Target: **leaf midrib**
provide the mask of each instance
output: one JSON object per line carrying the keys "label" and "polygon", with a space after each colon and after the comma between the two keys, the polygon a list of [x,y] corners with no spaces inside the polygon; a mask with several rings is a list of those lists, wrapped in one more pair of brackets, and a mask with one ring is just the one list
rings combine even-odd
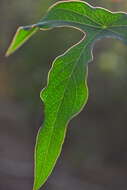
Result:
{"label": "leaf midrib", "polygon": [[115,31],[110,28],[107,28],[107,31],[109,31],[120,37],[124,39],[125,37],[118,32]]}
{"label": "leaf midrib", "polygon": [[[85,24],[82,23],[77,21],[76,22],[74,21],[70,21],[56,20],[52,20],[48,21],[44,20],[43,21],[36,23],[38,24],[33,24],[32,27],[40,27],[40,29],[43,29],[43,25],[48,24],[56,24],[54,23],[58,24],[58,23],[62,24],[54,27],[59,27],[66,26],[66,24],[70,26],[68,27],[75,27],[82,30],[83,29],[76,25],[79,24],[84,27],[85,26],[86,26],[96,29],[102,29],[102,27],[98,27],[93,25]],[[31,28],[31,26],[29,26],[27,27]],[[73,24],[73,26],[70,25]]]}

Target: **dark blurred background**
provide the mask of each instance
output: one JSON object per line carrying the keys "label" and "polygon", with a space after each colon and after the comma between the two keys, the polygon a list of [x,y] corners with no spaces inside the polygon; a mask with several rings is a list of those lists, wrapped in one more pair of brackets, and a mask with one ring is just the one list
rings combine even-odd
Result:
{"label": "dark blurred background", "polygon": [[[60,55],[68,48],[80,40],[82,36],[80,32],[70,28],[54,29],[52,31],[40,32],[31,39],[13,55],[8,58],[4,57],[5,52],[18,26],[35,23],[40,17],[44,15],[48,7],[53,4],[56,0],[1,0],[0,3],[0,92],[0,190],[31,190],[33,181],[33,152],[37,130],[44,119],[43,108],[44,108],[39,96],[40,91],[46,84],[47,74],[52,62],[56,56]],[[94,51],[94,61],[89,64],[89,75],[88,79],[89,91],[89,100],[85,108],[76,118],[72,120],[68,127],[68,133],[64,144],[62,153],[53,173],[45,185],[42,189],[49,190],[118,190],[123,190],[127,189],[127,47],[121,41],[110,39],[106,39],[97,42]],[[113,11],[127,11],[127,0],[86,0],[93,5],[102,6]]]}

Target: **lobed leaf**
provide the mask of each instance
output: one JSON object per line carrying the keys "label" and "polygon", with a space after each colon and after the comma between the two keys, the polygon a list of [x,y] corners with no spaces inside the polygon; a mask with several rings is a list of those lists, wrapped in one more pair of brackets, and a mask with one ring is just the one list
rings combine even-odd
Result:
{"label": "lobed leaf", "polygon": [[56,27],[61,27],[65,26],[70,27],[74,27],[80,30],[84,33],[86,33],[86,38],[84,37],[79,43],[72,47],[62,55],[56,58],[51,69],[49,73],[48,79],[47,86],[41,93],[41,98],[45,105],[45,119],[43,125],[40,129],[38,133],[35,150],[35,172],[34,185],[33,189],[37,190],[44,184],[48,177],[50,175],[58,157],[59,157],[66,132],[68,122],[78,113],[79,113],[86,103],[88,96],[88,91],[86,82],[87,76],[87,67],[88,63],[92,60],[92,51],[93,43],[97,40],[101,38],[107,37],[111,37],[123,40],[125,42],[127,42],[127,14],[120,12],[111,12],[103,8],[90,6],[89,4],[82,1],[63,1],[53,5],[48,11],[45,17],[38,22],[36,24],[20,28],[16,34],[13,41],[8,50],[7,55],[12,53],[18,48],[29,38],[40,29],[41,30],[50,29]]}
{"label": "lobed leaf", "polygon": [[9,55],[13,53],[15,51],[34,34],[39,30],[37,29],[49,29],[54,27],[67,26],[75,27],[86,32],[88,32],[92,30],[95,30],[100,29],[104,31],[104,37],[109,36],[107,37],[112,37],[119,38],[125,41],[126,43],[127,39],[126,40],[127,32],[126,34],[127,26],[127,14],[122,12],[110,12],[110,11],[100,7],[93,7],[89,5],[89,4],[82,1],[63,1],[55,4],[48,10],[48,12],[45,17],[35,24],[28,26],[23,27],[19,27],[13,40],[6,54]]}

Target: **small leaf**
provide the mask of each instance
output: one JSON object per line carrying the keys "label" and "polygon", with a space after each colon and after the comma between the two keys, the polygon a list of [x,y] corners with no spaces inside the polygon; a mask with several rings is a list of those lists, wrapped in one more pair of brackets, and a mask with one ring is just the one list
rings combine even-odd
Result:
{"label": "small leaf", "polygon": [[24,27],[19,27],[15,35],[15,36],[12,41],[10,46],[9,47],[6,53],[6,56],[8,56],[15,52],[18,48],[24,44],[30,37],[38,31],[38,28],[32,28],[28,30],[23,28]]}

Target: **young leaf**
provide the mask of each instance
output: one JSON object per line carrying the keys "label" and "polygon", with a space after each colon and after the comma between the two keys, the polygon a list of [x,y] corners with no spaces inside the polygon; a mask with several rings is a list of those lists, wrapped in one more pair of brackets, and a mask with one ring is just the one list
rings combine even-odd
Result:
{"label": "young leaf", "polygon": [[6,53],[6,56],[8,56],[15,52],[18,48],[24,44],[30,37],[38,31],[38,28],[32,28],[28,30],[24,29],[23,27],[19,27],[15,35],[15,36],[12,41],[11,44]]}
{"label": "young leaf", "polygon": [[50,8],[45,17],[35,24],[30,26],[22,27],[23,32],[18,32],[7,53],[8,55],[12,53],[21,45],[26,41],[27,37],[29,37],[33,34],[32,31],[34,32],[39,29],[50,29],[50,28],[67,26],[76,28],[86,33],[86,38],[84,38],[77,44],[71,48],[62,55],[56,58],[50,71],[48,79],[47,86],[41,93],[41,98],[45,105],[45,119],[43,125],[40,129],[38,133],[35,150],[35,174],[34,185],[33,189],[37,190],[44,184],[51,172],[61,151],[61,149],[64,139],[68,122],[78,113],[79,113],[87,101],[88,93],[86,82],[87,74],[87,65],[92,59],[92,51],[93,43],[97,40],[101,38],[107,37],[111,37],[123,40],[126,44],[127,40],[127,14],[122,12],[114,13],[102,8],[94,7],[90,6],[89,4],[82,1],[63,1],[58,3],[57,3]]}

